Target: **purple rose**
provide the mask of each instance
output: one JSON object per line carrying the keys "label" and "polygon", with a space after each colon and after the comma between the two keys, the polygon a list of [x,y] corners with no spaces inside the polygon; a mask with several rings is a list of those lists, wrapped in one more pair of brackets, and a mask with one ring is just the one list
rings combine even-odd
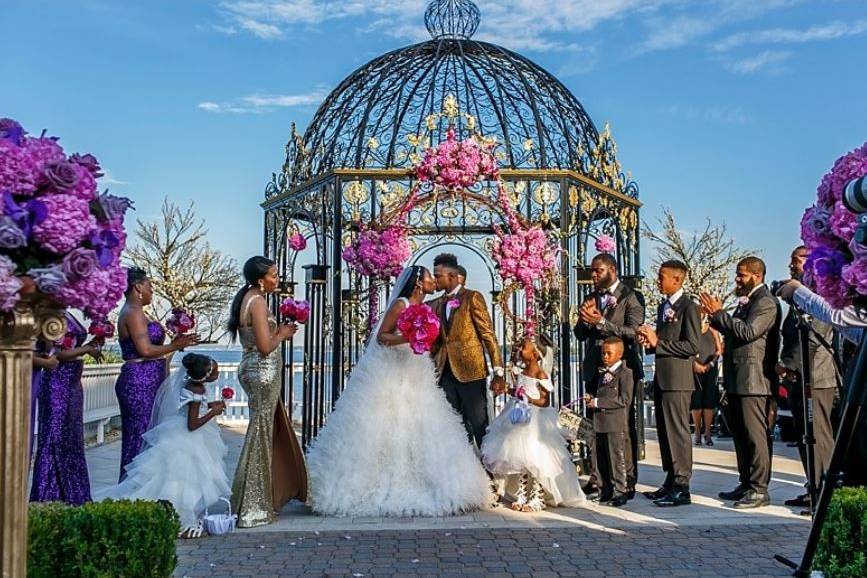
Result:
{"label": "purple rose", "polygon": [[47,164],[43,170],[43,179],[48,185],[58,192],[64,192],[70,190],[78,183],[79,175],[77,170],[74,164],[63,160]]}
{"label": "purple rose", "polygon": [[11,217],[3,215],[0,218],[0,247],[7,249],[12,249],[25,246],[27,243],[27,239],[24,233]]}
{"label": "purple rose", "polygon": [[0,121],[0,140],[8,140],[16,144],[18,146],[22,146],[23,138],[26,133],[21,125],[13,119],[3,118]]}
{"label": "purple rose", "polygon": [[80,247],[73,250],[64,257],[61,267],[66,276],[69,281],[75,281],[82,278],[90,276],[97,267],[97,255],[95,251]]}
{"label": "purple rose", "polygon": [[847,262],[846,256],[841,251],[823,246],[818,246],[812,250],[807,260],[809,267],[817,277],[839,277],[843,267]]}
{"label": "purple rose", "polygon": [[98,161],[94,155],[88,153],[83,155],[76,153],[69,157],[70,161],[79,165],[85,168],[96,178],[102,177],[103,175]]}
{"label": "purple rose", "polygon": [[47,268],[36,268],[28,270],[28,275],[31,276],[38,287],[43,293],[54,294],[67,284],[67,277],[59,265],[55,265]]}
{"label": "purple rose", "polygon": [[97,199],[100,206],[105,216],[105,220],[111,221],[122,220],[127,210],[133,207],[133,201],[127,198],[114,196],[105,191]]}

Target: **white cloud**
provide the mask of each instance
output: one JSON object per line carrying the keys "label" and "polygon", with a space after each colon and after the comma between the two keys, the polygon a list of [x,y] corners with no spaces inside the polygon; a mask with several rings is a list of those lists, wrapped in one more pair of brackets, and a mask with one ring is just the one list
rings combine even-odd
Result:
{"label": "white cloud", "polygon": [[312,106],[317,105],[328,95],[324,89],[318,89],[310,93],[286,95],[262,93],[255,93],[237,98],[229,102],[220,103],[212,101],[202,101],[197,105],[200,110],[213,113],[256,114],[271,112],[279,108],[286,108],[302,106]]}
{"label": "white cloud", "polygon": [[781,28],[732,34],[713,45],[714,50],[721,52],[749,44],[797,44],[816,41],[830,40],[867,33],[867,19],[851,22],[835,21],[827,24],[814,26],[806,29],[785,29]]}
{"label": "white cloud", "polygon": [[739,74],[754,74],[763,71],[767,71],[777,73],[782,72],[781,64],[789,59],[791,52],[783,51],[772,51],[764,51],[756,55],[732,62],[729,62],[725,65],[732,71]]}
{"label": "white cloud", "polygon": [[103,167],[101,170],[103,172],[103,176],[99,180],[100,185],[123,185],[130,184],[126,181],[123,181],[116,178],[109,169]]}

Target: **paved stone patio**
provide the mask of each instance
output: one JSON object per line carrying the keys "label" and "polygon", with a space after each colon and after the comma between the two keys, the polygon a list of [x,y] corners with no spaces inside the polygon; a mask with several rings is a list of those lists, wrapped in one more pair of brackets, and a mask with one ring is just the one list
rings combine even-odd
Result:
{"label": "paved stone patio", "polygon": [[[749,511],[737,511],[715,497],[717,492],[735,487],[737,480],[732,440],[717,440],[715,447],[694,447],[693,506],[663,510],[641,496],[619,509],[592,504],[586,508],[550,510],[533,514],[517,513],[503,507],[461,516],[430,518],[328,518],[315,515],[300,503],[288,504],[275,524],[219,537],[179,542],[177,576],[358,576],[403,575],[568,576],[743,576],[788,575],[787,571],[772,560],[776,552],[798,559],[809,529],[809,520],[781,503],[802,491],[803,475],[796,450],[776,442],[770,507]],[[120,442],[112,442],[86,451],[94,490],[116,482],[120,456]],[[647,458],[641,463],[639,490],[655,489],[663,479],[653,430],[648,430]],[[243,442],[244,427],[224,426],[222,432],[230,450],[225,465],[232,474]]]}

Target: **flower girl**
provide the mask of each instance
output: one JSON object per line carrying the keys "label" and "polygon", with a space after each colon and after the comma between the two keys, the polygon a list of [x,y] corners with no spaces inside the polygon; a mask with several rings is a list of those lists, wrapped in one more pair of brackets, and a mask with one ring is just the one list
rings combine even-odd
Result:
{"label": "flower girl", "polygon": [[213,419],[225,410],[224,401],[207,401],[205,383],[215,381],[219,375],[217,363],[211,358],[201,354],[191,353],[182,358],[185,371],[177,371],[162,383],[155,400],[150,428],[143,436],[145,448],[126,468],[127,477],[119,484],[95,494],[94,499],[169,500],[179,515],[181,526],[180,538],[198,538],[205,534],[201,519],[207,507],[230,495],[231,491],[223,460],[228,450]]}
{"label": "flower girl", "polygon": [[509,393],[512,397],[499,415],[489,427],[481,448],[483,462],[488,470],[505,482],[505,492],[514,510],[528,512],[543,510],[546,505],[576,507],[586,503],[576,470],[566,449],[565,441],[557,426],[557,411],[550,406],[550,393],[554,390],[549,376],[553,365],[553,349],[525,338],[517,352],[516,379]]}

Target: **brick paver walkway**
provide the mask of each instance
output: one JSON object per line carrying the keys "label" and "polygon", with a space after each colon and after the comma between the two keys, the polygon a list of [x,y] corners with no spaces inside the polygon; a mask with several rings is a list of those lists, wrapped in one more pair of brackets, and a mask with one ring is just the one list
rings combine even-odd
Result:
{"label": "brick paver walkway", "polygon": [[347,576],[483,576],[487,577],[630,576],[785,576],[791,573],[771,559],[776,552],[798,559],[808,530],[804,525],[692,526],[688,528],[652,527],[623,530],[592,531],[586,528],[548,528],[297,533],[293,532],[244,533],[179,542],[178,553],[180,561],[174,576],[203,577]]}

